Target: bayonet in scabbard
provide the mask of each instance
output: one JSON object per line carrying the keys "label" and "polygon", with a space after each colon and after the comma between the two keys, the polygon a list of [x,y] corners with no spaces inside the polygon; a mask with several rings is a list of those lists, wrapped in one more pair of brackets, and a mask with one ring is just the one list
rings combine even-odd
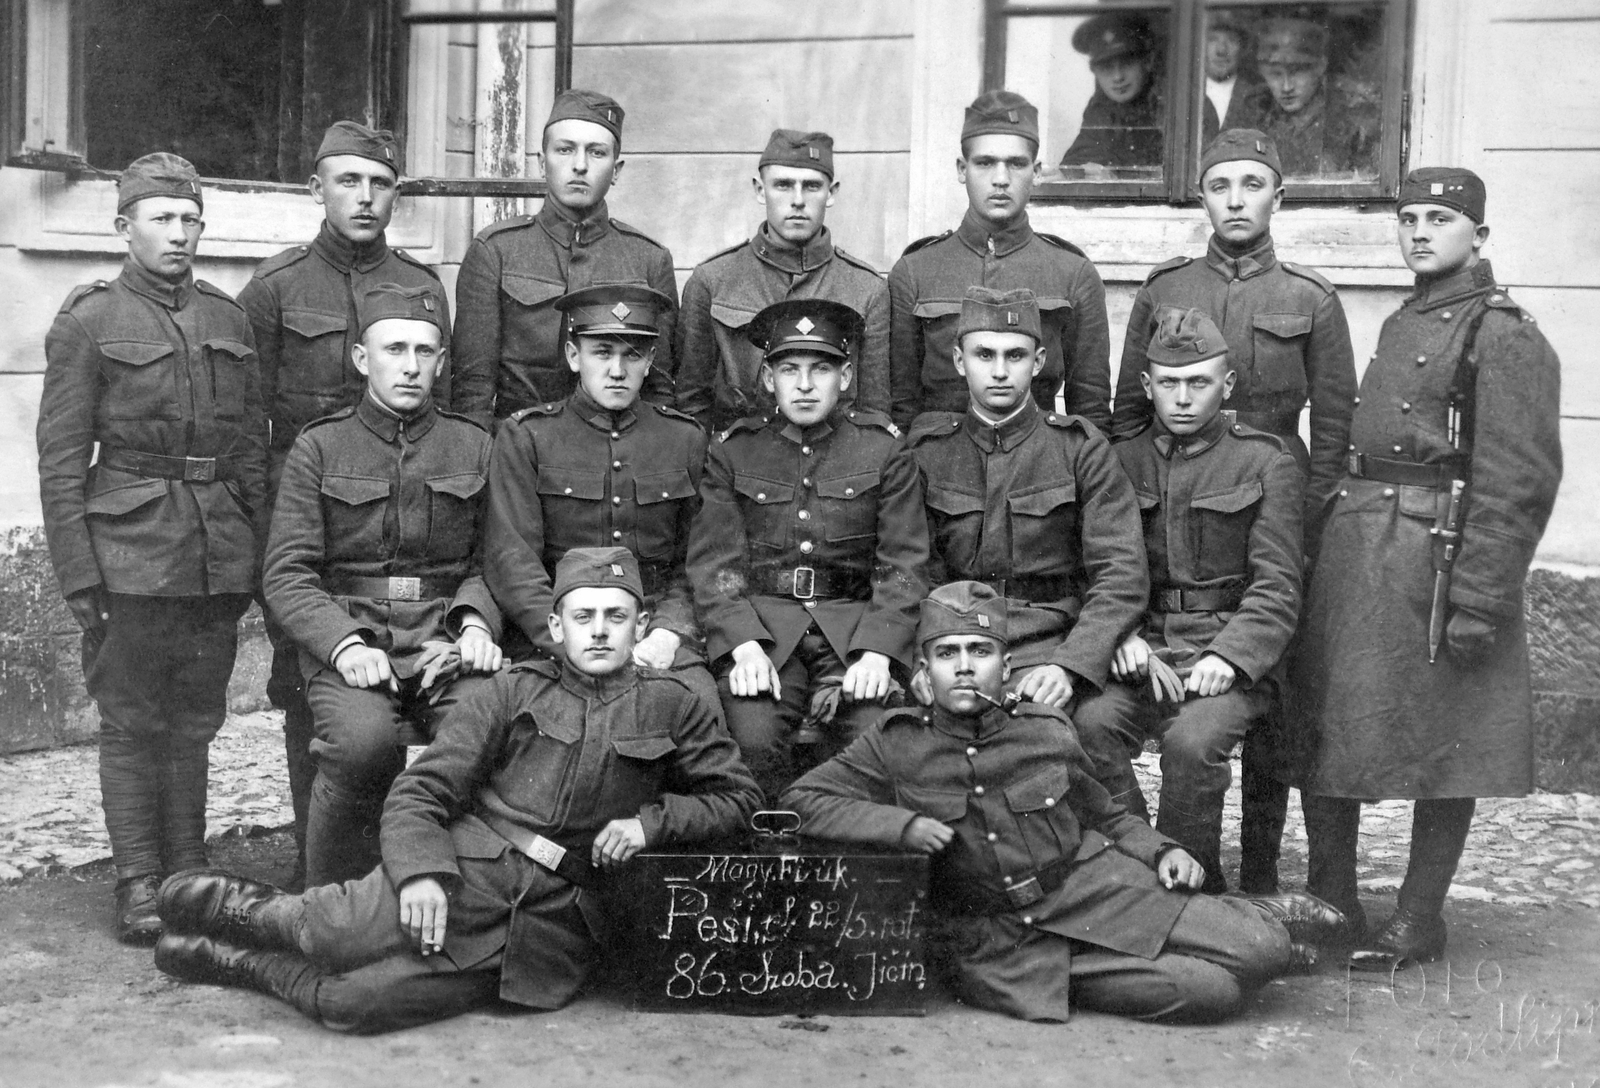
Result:
{"label": "bayonet in scabbard", "polygon": [[1465,482],[1457,477],[1451,484],[1448,503],[1443,516],[1430,531],[1434,538],[1433,545],[1435,575],[1428,634],[1429,662],[1435,664],[1445,629],[1451,570],[1459,549]]}

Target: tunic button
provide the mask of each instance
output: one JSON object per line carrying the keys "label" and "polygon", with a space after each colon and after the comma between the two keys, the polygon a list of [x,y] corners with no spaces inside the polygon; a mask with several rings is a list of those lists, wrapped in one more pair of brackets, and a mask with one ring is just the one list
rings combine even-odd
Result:
{"label": "tunic button", "polygon": [[1395,490],[1392,488],[1385,488],[1383,492],[1383,497],[1393,497],[1395,494]]}
{"label": "tunic button", "polygon": [[1359,405],[1361,402],[1361,398],[1358,396],[1353,399],[1353,405]]}
{"label": "tunic button", "polygon": [[814,608],[816,602],[813,600],[807,599],[809,600],[804,601],[804,606],[808,609]]}
{"label": "tunic button", "polygon": [[1357,447],[1354,443],[1348,444],[1348,450],[1352,452],[1356,451]]}
{"label": "tunic button", "polygon": [[1427,357],[1424,355],[1419,355],[1415,358],[1418,365],[1424,365],[1427,361]]}
{"label": "tunic button", "polygon": [[808,520],[810,516],[808,510],[800,510],[797,515],[798,518],[803,521]]}
{"label": "tunic button", "polygon": [[1007,875],[1002,878],[1005,885],[1009,886],[1014,882],[1011,876]]}
{"label": "tunic button", "polygon": [[612,466],[614,470],[620,470],[622,467],[622,463],[619,461],[614,461]]}
{"label": "tunic button", "polygon": [[809,541],[804,541],[799,544],[799,549],[802,553],[809,554],[813,551],[814,545]]}
{"label": "tunic button", "polygon": [[620,432],[614,431],[609,434],[612,439],[616,439],[620,437]]}
{"label": "tunic button", "polygon": [[1030,915],[1025,915],[1021,917],[1022,924],[1030,926],[1034,924],[1034,918]]}
{"label": "tunic button", "polygon": [[812,485],[812,481],[810,477],[803,477],[802,482],[803,487],[809,487]]}
{"label": "tunic button", "polygon": [[998,837],[997,833],[991,832],[986,835],[987,841],[992,843],[998,841]]}
{"label": "tunic button", "polygon": [[569,495],[573,494],[572,490],[573,489],[569,487],[564,489],[564,494]]}
{"label": "tunic button", "polygon": [[970,757],[977,755],[977,750],[975,746],[970,746],[966,748],[966,755]]}
{"label": "tunic button", "polygon": [[1056,800],[1052,797],[1047,797],[1043,800],[1046,807],[1054,807]]}
{"label": "tunic button", "polygon": [[620,505],[622,500],[621,500],[620,496],[615,496],[612,501],[614,505]]}
{"label": "tunic button", "polygon": [[662,499],[666,499],[670,497],[668,492],[662,492],[661,495]]}
{"label": "tunic button", "polygon": [[758,501],[765,501],[767,496],[765,492],[758,492],[756,497]]}
{"label": "tunic button", "polygon": [[1408,413],[1411,411],[1412,407],[1411,403],[1407,401],[1403,401],[1401,405],[1401,411],[1404,413]]}
{"label": "tunic button", "polygon": [[1403,452],[1403,446],[1397,444],[1392,447],[1394,453],[1399,454]]}
{"label": "tunic button", "polygon": [[985,789],[982,785],[978,785],[974,787],[974,793],[979,796],[984,795]]}
{"label": "tunic button", "polygon": [[812,448],[809,446],[803,446],[801,451],[803,455],[809,456],[812,452]]}
{"label": "tunic button", "polygon": [[614,530],[612,534],[614,540],[620,540],[622,537],[622,532],[619,530]]}
{"label": "tunic button", "polygon": [[1448,321],[1452,316],[1452,312],[1448,310],[1441,312],[1441,319]]}
{"label": "tunic button", "polygon": [[855,493],[853,488],[846,487],[844,494],[846,498],[853,497],[854,493]]}
{"label": "tunic button", "polygon": [[1347,489],[1341,489],[1339,493],[1340,497],[1347,497],[1349,493]]}
{"label": "tunic button", "polygon": [[960,424],[960,419],[952,420],[952,428],[959,428]]}

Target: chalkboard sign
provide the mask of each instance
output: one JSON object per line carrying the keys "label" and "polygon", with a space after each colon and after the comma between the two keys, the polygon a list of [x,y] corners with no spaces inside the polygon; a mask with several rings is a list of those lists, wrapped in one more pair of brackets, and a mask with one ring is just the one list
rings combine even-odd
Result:
{"label": "chalkboard sign", "polygon": [[629,864],[624,891],[632,939],[628,960],[634,977],[636,1006],[647,1011],[706,1011],[749,1014],[922,1015],[930,981],[923,945],[927,891],[927,857],[851,845],[758,836],[718,851],[641,853]]}

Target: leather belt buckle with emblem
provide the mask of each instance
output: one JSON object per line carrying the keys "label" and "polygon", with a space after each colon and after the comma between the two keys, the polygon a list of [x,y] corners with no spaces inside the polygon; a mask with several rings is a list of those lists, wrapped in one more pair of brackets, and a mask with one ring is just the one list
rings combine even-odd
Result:
{"label": "leather belt buckle with emblem", "polygon": [[1029,906],[1044,898],[1044,893],[1037,876],[1031,876],[1026,880],[1012,883],[1005,888],[1006,897],[1013,907],[1020,908]]}
{"label": "leather belt buckle with emblem", "polygon": [[815,569],[810,567],[797,567],[793,572],[792,594],[796,599],[807,600],[814,598],[815,594]]}
{"label": "leather belt buckle with emblem", "polygon": [[1163,611],[1170,612],[1183,612],[1183,593],[1181,589],[1168,589],[1159,591],[1159,602]]}
{"label": "leather belt buckle with emblem", "polygon": [[526,851],[527,856],[540,865],[553,872],[557,871],[568,851],[558,844],[542,836],[534,834]]}
{"label": "leather belt buckle with emblem", "polygon": [[388,597],[392,600],[413,601],[421,601],[421,579],[417,577],[390,577]]}
{"label": "leather belt buckle with emblem", "polygon": [[190,482],[212,482],[216,479],[217,469],[217,463],[215,458],[203,458],[185,457],[183,480]]}

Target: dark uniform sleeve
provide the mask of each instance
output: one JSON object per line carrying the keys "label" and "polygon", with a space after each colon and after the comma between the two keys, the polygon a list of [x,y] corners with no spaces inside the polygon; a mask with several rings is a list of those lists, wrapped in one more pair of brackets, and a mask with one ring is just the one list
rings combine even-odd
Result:
{"label": "dark uniform sleeve", "polygon": [[[468,611],[477,613],[488,626],[491,639],[500,643],[503,633],[504,617],[488,586],[484,571],[487,548],[484,533],[480,532],[467,566],[468,575],[459,586],[445,617],[446,631],[452,639],[460,639],[462,632],[461,622]],[[492,479],[491,466],[491,444],[485,435],[478,467],[485,479]],[[479,524],[483,524],[488,520],[484,516]]]}
{"label": "dark uniform sleeve", "polygon": [[733,484],[733,470],[723,442],[711,443],[700,488],[701,506],[692,528],[687,559],[687,573],[693,587],[695,603],[705,629],[708,659],[713,663],[746,641],[759,641],[769,648],[775,642],[748,598],[747,534]]}
{"label": "dark uniform sleeve", "polygon": [[850,744],[843,752],[812,769],[785,790],[778,801],[779,807],[797,812],[802,818],[802,832],[807,836],[834,841],[898,846],[906,829],[919,813],[894,805],[895,791],[883,750],[884,738],[881,727],[875,725]]}
{"label": "dark uniform sleeve", "polygon": [[1476,339],[1476,415],[1462,544],[1452,577],[1449,601],[1453,607],[1469,609],[1502,624],[1512,623],[1522,607],[1522,587],[1536,546],[1549,519],[1562,473],[1560,437],[1560,367],[1558,358],[1536,325],[1513,310],[1491,310],[1484,318]]}
{"label": "dark uniform sleeve", "polygon": [[456,287],[457,314],[451,343],[452,387],[452,409],[485,424],[492,418],[498,374],[501,335],[500,258],[498,251],[481,239],[475,239],[469,247],[459,269]]}
{"label": "dark uniform sleeve", "polygon": [[673,407],[675,399],[674,384],[676,365],[674,350],[678,317],[678,292],[673,263],[670,253],[663,248],[656,253],[648,280],[648,286],[670,298],[672,306],[659,316],[657,324],[659,333],[654,361],[641,392],[641,398],[658,406]]}
{"label": "dark uniform sleeve", "polygon": [[49,550],[64,597],[99,586],[102,580],[85,519],[85,488],[94,442],[94,418],[100,394],[96,342],[69,312],[59,312],[45,340],[46,364],[37,430],[41,503]]}
{"label": "dark uniform sleeve", "polygon": [[1337,294],[1329,292],[1316,307],[1305,356],[1310,407],[1310,452],[1311,478],[1306,489],[1305,527],[1312,539],[1306,553],[1315,555],[1314,546],[1322,519],[1344,474],[1357,384],[1350,333],[1344,310]]}
{"label": "dark uniform sleeve", "polygon": [[711,294],[701,267],[692,274],[684,287],[682,305],[678,316],[675,382],[676,408],[695,419],[703,428],[709,429],[712,421],[717,360],[717,347],[711,314]]}
{"label": "dark uniform sleeve", "polygon": [[1263,480],[1263,500],[1249,534],[1249,584],[1237,610],[1207,648],[1237,668],[1253,683],[1259,683],[1279,661],[1288,646],[1297,625],[1302,591],[1302,555],[1301,517],[1304,501],[1304,475],[1291,453],[1283,452],[1275,459]]}
{"label": "dark uniform sleeve", "polygon": [[851,638],[850,654],[868,651],[882,653],[909,671],[920,602],[928,591],[927,572],[929,541],[921,475],[908,449],[897,449],[884,464],[877,514],[876,553],[871,598]]}
{"label": "dark uniform sleeve", "polygon": [[1145,371],[1150,337],[1150,323],[1154,305],[1148,287],[1141,287],[1135,298],[1126,329],[1116,388],[1115,402],[1111,422],[1113,435],[1120,437],[1136,434],[1152,417],[1152,406],[1138,376]]}
{"label": "dark uniform sleeve", "polygon": [[483,548],[485,581],[506,619],[518,626],[539,651],[555,657],[556,648],[548,630],[552,583],[543,561],[544,541],[543,510],[538,491],[539,469],[533,431],[525,423],[509,419],[502,422],[494,442],[489,477]]}
{"label": "dark uniform sleeve", "polygon": [[674,751],[661,798],[641,806],[639,814],[647,846],[652,847],[711,839],[740,832],[763,800],[761,791],[743,762],[739,749],[719,719],[720,709],[695,696],[686,700],[687,711],[673,728]]}
{"label": "dark uniform sleeve", "polygon": [[889,366],[890,414],[894,423],[903,430],[907,430],[920,410],[921,368],[924,349],[921,328],[914,312],[917,299],[916,284],[906,259],[902,257],[893,267],[888,278],[890,301],[890,362]]}
{"label": "dark uniform sleeve", "polygon": [[[1104,434],[1111,434],[1111,390],[1109,364],[1109,328],[1103,282],[1092,264],[1086,260],[1082,264],[1070,288],[1073,311],[1073,343],[1062,345],[1066,369],[1064,393],[1067,412],[1088,419]],[[1041,406],[1049,410],[1054,406],[1040,400]]]}
{"label": "dark uniform sleeve", "polygon": [[243,400],[243,467],[238,481],[245,504],[251,513],[255,547],[251,569],[256,572],[262,569],[272,513],[268,505],[268,443],[269,427],[259,370],[259,357],[254,350],[253,335],[247,326],[245,335],[252,352],[245,362],[245,384]]}
{"label": "dark uniform sleeve", "polygon": [[690,478],[696,490],[695,499],[677,503],[676,534],[677,546],[673,553],[674,574],[670,584],[661,594],[656,603],[648,630],[664,629],[678,635],[683,642],[698,640],[701,636],[695,617],[694,594],[686,563],[688,546],[701,502],[699,491],[703,481],[707,439],[704,432],[699,432],[691,445]]}
{"label": "dark uniform sleeve", "polygon": [[1106,836],[1119,851],[1153,868],[1164,851],[1179,844],[1162,835],[1142,819],[1128,812],[1093,774],[1092,763],[1079,744],[1072,743],[1067,752],[1072,809],[1084,827],[1097,830]]}
{"label": "dark uniform sleeve", "polygon": [[857,389],[856,406],[892,414],[890,343],[891,309],[888,289],[885,285],[877,291],[867,305],[858,372],[856,376]]}
{"label": "dark uniform sleeve", "polygon": [[282,328],[281,305],[269,284],[262,279],[252,278],[241,291],[236,300],[244,308],[253,333],[259,365],[262,401],[269,415],[278,395],[281,358]]}

